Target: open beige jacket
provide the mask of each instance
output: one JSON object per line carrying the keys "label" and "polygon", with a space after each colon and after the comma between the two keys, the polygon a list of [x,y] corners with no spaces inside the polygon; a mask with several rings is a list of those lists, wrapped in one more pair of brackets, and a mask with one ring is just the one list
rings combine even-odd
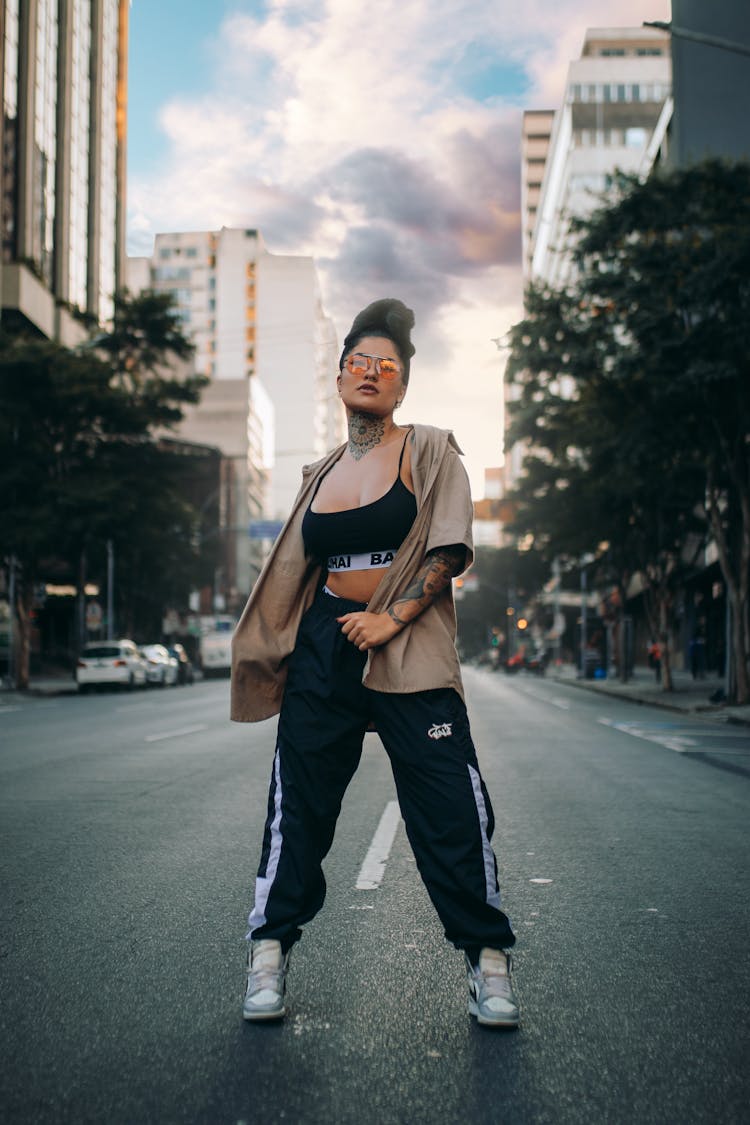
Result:
{"label": "open beige jacket", "polygon": [[[286,677],[286,669],[302,616],[311,603],[321,580],[321,563],[305,555],[301,529],[303,516],[314,494],[316,484],[347,448],[343,444],[316,463],[304,467],[302,485],[292,510],[251,593],[233,637],[231,718],[236,721],[257,722],[279,713]],[[418,511],[413,526],[367,605],[371,612],[383,612],[414,580],[429,550],[458,543],[467,546],[466,568],[473,559],[472,527],[473,513],[468,477],[459,456],[461,452],[450,431],[415,424],[410,460]],[[362,680],[368,688],[383,692],[414,692],[452,686],[463,696],[460,667],[455,647],[456,618],[450,585],[426,611],[383,646],[369,652]]]}

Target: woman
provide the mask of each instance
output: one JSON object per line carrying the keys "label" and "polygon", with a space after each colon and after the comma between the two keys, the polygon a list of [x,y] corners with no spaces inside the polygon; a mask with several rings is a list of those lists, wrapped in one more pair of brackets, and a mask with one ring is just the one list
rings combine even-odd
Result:
{"label": "woman", "polygon": [[359,763],[365,730],[376,728],[390,759],[402,814],[419,870],[450,941],[467,955],[470,1012],[484,1025],[516,1027],[520,1016],[510,981],[509,949],[516,939],[500,906],[496,861],[489,842],[495,822],[470,735],[456,650],[452,579],[472,562],[472,507],[467,478],[452,434],[428,426],[398,426],[393,418],[406,393],[414,348],[410,338],[414,314],[399,301],[383,298],[358,314],[344,343],[336,385],[348,416],[348,443],[304,470],[301,491],[244,611],[233,640],[232,718],[252,722],[280,712],[261,860],[249,922],[248,984],[242,1013],[248,1021],[282,1018],[289,950],[324,902],[326,883],[320,866],[331,845],[343,794]]}

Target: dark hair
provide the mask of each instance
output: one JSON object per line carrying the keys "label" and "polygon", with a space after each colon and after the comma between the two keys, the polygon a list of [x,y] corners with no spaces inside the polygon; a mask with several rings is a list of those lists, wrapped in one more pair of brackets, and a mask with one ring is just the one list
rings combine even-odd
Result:
{"label": "dark hair", "polygon": [[396,346],[403,365],[403,381],[405,386],[408,382],[411,357],[415,354],[415,348],[411,342],[410,334],[415,322],[414,313],[398,299],[390,298],[382,298],[371,303],[355,317],[350,330],[345,339],[339,365],[341,370],[345,358],[361,339],[368,336],[377,336],[387,338]]}

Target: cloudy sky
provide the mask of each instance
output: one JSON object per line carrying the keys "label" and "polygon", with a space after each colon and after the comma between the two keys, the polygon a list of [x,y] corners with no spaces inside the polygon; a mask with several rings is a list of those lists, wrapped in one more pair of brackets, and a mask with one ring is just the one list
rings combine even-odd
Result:
{"label": "cloudy sky", "polygon": [[395,295],[416,310],[416,351],[409,394],[399,418],[453,428],[465,452],[475,498],[483,495],[483,468],[501,463],[501,354],[494,343],[521,314],[520,231],[520,127],[523,108],[554,108],[560,104],[569,60],[579,56],[586,27],[639,26],[643,20],[669,19],[669,0],[380,0],[375,6],[347,0],[132,0],[130,29],[128,243],[130,254],[149,254],[157,231],[259,227],[271,252],[313,255],[318,265],[325,304],[342,339],[357,311],[375,297]]}

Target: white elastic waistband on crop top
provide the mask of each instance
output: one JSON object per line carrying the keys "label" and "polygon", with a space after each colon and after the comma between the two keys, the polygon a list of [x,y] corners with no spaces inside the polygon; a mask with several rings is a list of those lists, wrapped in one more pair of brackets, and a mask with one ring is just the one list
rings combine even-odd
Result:
{"label": "white elastic waistband on crop top", "polygon": [[335,572],[375,569],[389,567],[393,561],[396,553],[396,548],[357,554],[341,554],[329,556],[327,560],[327,570]]}

